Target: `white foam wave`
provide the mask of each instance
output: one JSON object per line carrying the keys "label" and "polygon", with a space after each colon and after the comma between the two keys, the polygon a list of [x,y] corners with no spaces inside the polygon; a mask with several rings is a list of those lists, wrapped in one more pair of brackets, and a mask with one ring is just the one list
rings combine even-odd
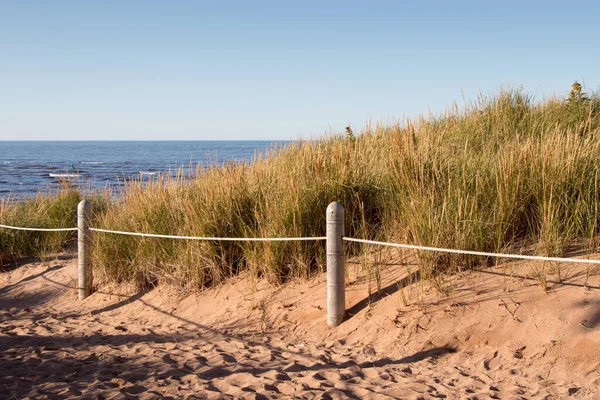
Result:
{"label": "white foam wave", "polygon": [[90,161],[88,162],[81,162],[81,164],[87,164],[94,165],[101,164],[105,164],[105,162]]}
{"label": "white foam wave", "polygon": [[139,171],[140,175],[149,175],[151,176],[156,175],[156,172],[152,172],[140,171],[140,173]]}
{"label": "white foam wave", "polygon": [[56,174],[50,173],[49,176],[52,177],[79,177],[82,175],[78,174]]}

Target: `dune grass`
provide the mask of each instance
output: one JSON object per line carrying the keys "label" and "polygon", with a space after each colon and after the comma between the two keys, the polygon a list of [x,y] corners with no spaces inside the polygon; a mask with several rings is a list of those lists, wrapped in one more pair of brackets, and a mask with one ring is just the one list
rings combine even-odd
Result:
{"label": "dune grass", "polygon": [[[555,99],[538,104],[521,91],[509,90],[490,98],[481,97],[462,111],[455,109],[440,117],[424,117],[399,123],[394,126],[370,128],[356,137],[336,136],[319,141],[303,141],[259,157],[249,165],[229,164],[219,168],[199,168],[190,183],[166,178],[154,183],[131,182],[125,189],[120,200],[98,221],[103,228],[181,235],[221,237],[280,237],[323,236],[325,232],[325,210],[330,201],[340,201],[346,208],[347,236],[485,251],[519,250],[522,245],[534,245],[535,253],[560,256],[574,239],[598,234],[598,176],[600,107],[597,96],[585,103],[571,104]],[[270,243],[222,242],[194,242],[95,235],[95,263],[109,280],[135,281],[144,286],[164,278],[195,287],[209,286],[244,269],[278,282],[293,277],[304,277],[323,269],[325,257],[323,242],[276,242]],[[424,277],[433,276],[450,268],[469,268],[489,261],[473,256],[424,253],[420,255]],[[359,246],[351,246],[350,251],[360,251]]]}
{"label": "dune grass", "polygon": [[[176,235],[222,237],[304,237],[325,235],[325,209],[330,202],[339,201],[346,209],[346,236],[481,251],[528,251],[543,255],[562,256],[575,239],[596,237],[599,230],[600,99],[596,94],[585,101],[548,100],[538,104],[520,90],[505,90],[492,97],[481,97],[461,110],[456,106],[441,116],[426,116],[388,126],[369,127],[357,136],[338,135],[317,141],[298,142],[281,149],[274,149],[246,164],[229,163],[220,167],[199,166],[192,177],[161,177],[153,182],[129,181],[113,203],[95,217],[97,228]],[[325,267],[324,242],[211,242],[129,237],[98,233],[93,236],[93,259],[97,274],[111,281],[134,282],[142,289],[163,280],[196,288],[208,287],[245,269],[279,283],[291,277],[307,277]],[[449,270],[469,268],[490,262],[484,258],[465,255],[422,253],[420,257],[422,277],[428,278]],[[1,242],[0,254],[12,254],[9,246]],[[365,249],[353,244],[348,252],[355,253]]]}
{"label": "dune grass", "polygon": [[[21,202],[9,200],[0,202],[0,220],[2,224],[11,226],[43,228],[71,228],[76,226],[76,208],[80,198],[79,192],[64,187],[57,193],[52,195],[40,192],[34,197]],[[0,228],[0,269],[5,264],[27,257],[41,257],[48,253],[62,250],[76,236],[76,232],[48,232],[18,231]]]}
{"label": "dune grass", "polygon": [[[82,190],[67,180],[63,180],[58,186],[56,191],[46,192],[40,191],[33,197],[23,200],[17,200],[10,198],[0,201],[0,224],[19,227],[51,229],[58,228],[73,228],[77,226],[77,206],[83,197],[82,192],[85,192],[92,205],[94,221],[107,210],[109,203],[109,193],[89,190]],[[0,228],[0,271],[7,265],[24,258],[34,257],[42,259],[49,255],[75,246],[77,231],[52,232],[24,231]]]}

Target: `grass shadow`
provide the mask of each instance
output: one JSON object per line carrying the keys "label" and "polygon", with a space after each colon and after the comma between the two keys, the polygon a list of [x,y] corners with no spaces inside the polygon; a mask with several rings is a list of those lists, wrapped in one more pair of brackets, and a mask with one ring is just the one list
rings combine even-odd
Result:
{"label": "grass shadow", "polygon": [[58,270],[63,268],[65,266],[62,264],[56,264],[56,265],[49,267],[45,270],[37,274],[31,275],[26,277],[15,283],[0,288],[0,295],[6,294],[15,288],[19,285],[25,282],[33,280],[37,278],[42,277],[46,274],[50,272]]}
{"label": "grass shadow", "polygon": [[346,310],[344,321],[349,319],[371,305],[386,297],[391,295],[408,286],[421,278],[421,272],[418,270],[409,275],[381,289],[375,293],[365,298]]}

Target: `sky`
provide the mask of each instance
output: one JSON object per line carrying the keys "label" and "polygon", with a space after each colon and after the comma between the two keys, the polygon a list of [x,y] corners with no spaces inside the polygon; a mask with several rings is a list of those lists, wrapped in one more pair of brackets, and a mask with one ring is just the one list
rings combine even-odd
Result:
{"label": "sky", "polygon": [[600,2],[472,1],[250,1],[57,1],[0,0],[0,140],[282,140],[313,137],[343,131],[348,124],[358,133],[368,121],[388,123],[427,112],[440,113],[454,102],[495,93],[503,86],[521,87],[539,101],[554,94],[565,96],[576,79],[589,91],[600,89]]}

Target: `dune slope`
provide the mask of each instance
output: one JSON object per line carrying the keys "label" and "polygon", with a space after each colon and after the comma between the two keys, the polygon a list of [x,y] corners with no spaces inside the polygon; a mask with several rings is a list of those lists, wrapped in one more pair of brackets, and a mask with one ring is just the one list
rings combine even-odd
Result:
{"label": "dune slope", "polygon": [[103,285],[85,301],[75,299],[76,262],[69,253],[51,262],[24,264],[0,275],[0,398],[52,398],[56,397],[109,398],[290,398],[559,398],[591,398],[600,397],[600,282],[598,269],[571,265],[554,266],[516,262],[438,279],[436,288],[406,274],[416,267],[405,261],[383,265],[379,292],[374,281],[359,274],[365,269],[349,263],[347,298],[348,318],[338,329],[327,329],[325,320],[325,284],[323,276],[277,287],[242,276],[200,294],[184,294],[164,285],[147,293],[131,293],[127,288]]}

